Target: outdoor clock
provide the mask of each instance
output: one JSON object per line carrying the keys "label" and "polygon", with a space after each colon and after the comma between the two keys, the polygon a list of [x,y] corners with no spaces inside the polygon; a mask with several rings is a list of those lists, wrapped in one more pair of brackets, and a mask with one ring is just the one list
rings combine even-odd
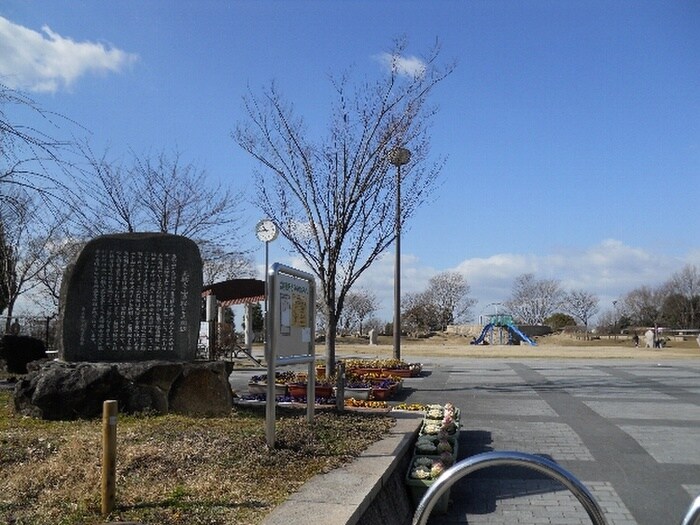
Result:
{"label": "outdoor clock", "polygon": [[278,237],[279,231],[277,225],[270,219],[261,219],[257,224],[255,229],[257,237],[264,242],[269,242],[273,241]]}

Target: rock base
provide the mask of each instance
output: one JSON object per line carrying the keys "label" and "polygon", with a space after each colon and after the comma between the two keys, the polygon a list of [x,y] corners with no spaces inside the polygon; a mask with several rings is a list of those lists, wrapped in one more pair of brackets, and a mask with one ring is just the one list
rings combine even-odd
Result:
{"label": "rock base", "polygon": [[229,415],[232,408],[232,393],[228,378],[228,371],[224,362],[179,362],[157,361],[106,363],[49,361],[30,364],[29,374],[15,385],[14,398],[15,409],[22,414],[48,420],[68,420],[101,417],[103,400],[117,400],[122,413],[150,413],[159,414],[174,413],[192,416],[212,417]]}

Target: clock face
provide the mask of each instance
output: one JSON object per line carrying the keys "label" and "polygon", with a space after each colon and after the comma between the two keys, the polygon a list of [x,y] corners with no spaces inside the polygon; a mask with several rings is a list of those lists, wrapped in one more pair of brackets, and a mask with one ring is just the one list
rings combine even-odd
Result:
{"label": "clock face", "polygon": [[272,241],[276,239],[278,235],[278,229],[276,225],[272,220],[268,219],[263,219],[257,223],[256,228],[256,234],[259,239],[264,242],[268,242]]}

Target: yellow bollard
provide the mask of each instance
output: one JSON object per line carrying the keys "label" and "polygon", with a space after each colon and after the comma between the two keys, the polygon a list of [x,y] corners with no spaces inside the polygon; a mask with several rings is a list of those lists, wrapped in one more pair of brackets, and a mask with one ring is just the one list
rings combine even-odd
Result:
{"label": "yellow bollard", "polygon": [[103,433],[102,489],[101,493],[102,505],[102,515],[106,516],[112,511],[115,505],[116,481],[116,463],[117,441],[117,425],[118,403],[116,400],[108,400],[103,402],[103,423],[102,427]]}

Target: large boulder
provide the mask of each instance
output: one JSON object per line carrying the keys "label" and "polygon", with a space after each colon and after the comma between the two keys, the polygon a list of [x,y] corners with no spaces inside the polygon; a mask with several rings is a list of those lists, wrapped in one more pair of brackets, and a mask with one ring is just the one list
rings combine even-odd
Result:
{"label": "large boulder", "polygon": [[36,360],[45,359],[47,356],[45,346],[41,340],[28,336],[10,335],[8,334],[3,336],[0,342],[0,359],[5,360],[7,371],[14,374],[27,374],[27,364]]}
{"label": "large boulder", "polygon": [[14,393],[15,408],[19,413],[49,420],[67,420],[100,417],[104,400],[118,400],[120,412],[127,413],[149,412],[159,414],[176,413],[194,416],[224,416],[230,413],[232,406],[232,394],[225,362],[200,363],[159,361],[116,363],[94,363],[90,362],[68,363],[59,361],[30,364],[29,374],[16,385]]}

